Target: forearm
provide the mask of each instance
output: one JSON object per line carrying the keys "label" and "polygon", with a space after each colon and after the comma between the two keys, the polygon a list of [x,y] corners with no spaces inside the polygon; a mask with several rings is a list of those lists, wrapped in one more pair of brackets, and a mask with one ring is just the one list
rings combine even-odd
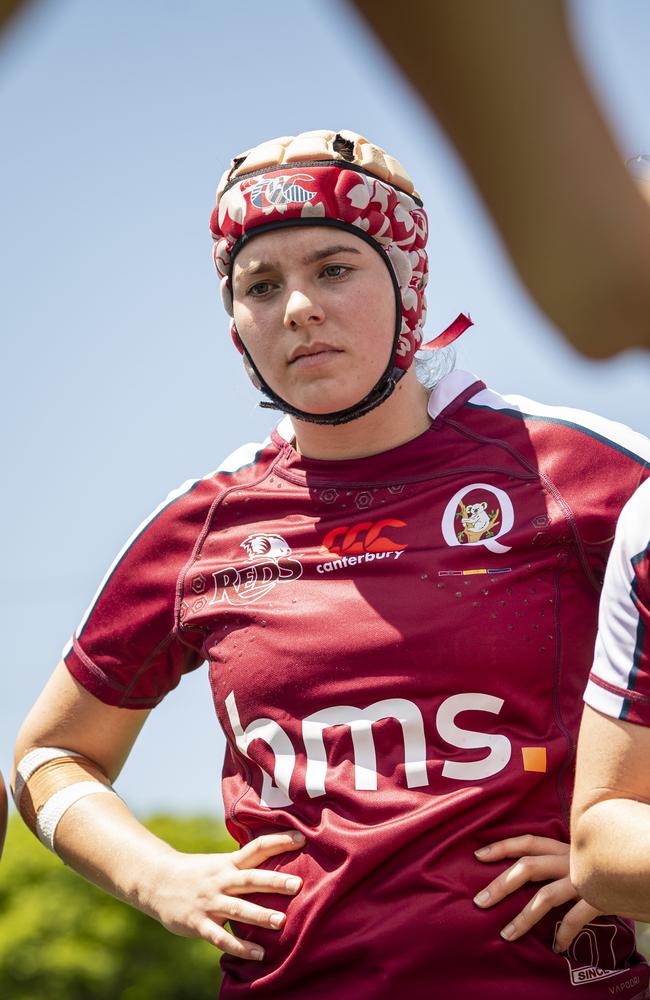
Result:
{"label": "forearm", "polygon": [[78,801],[65,812],[57,827],[54,842],[56,851],[69,866],[99,887],[151,916],[159,916],[153,901],[154,890],[160,886],[162,872],[172,861],[176,853],[172,847],[155,836],[140,823],[117,795],[92,795]]}
{"label": "forearm", "polygon": [[264,951],[253,941],[240,939],[224,930],[224,923],[233,920],[277,930],[284,925],[286,915],[242,898],[260,892],[292,896],[301,888],[301,880],[274,870],[256,869],[273,857],[304,847],[305,836],[292,831],[263,835],[234,852],[201,854],[178,852],[147,830],[112,791],[109,782],[114,781],[146,718],[147,711],[112,708],[92,696],[72,679],[64,663],[60,663],[20,731],[16,749],[16,764],[12,785],[20,813],[28,826],[55,850],[69,866],[99,887],[153,917],[172,933],[203,938],[227,953],[243,959],[261,959]]}
{"label": "forearm", "polygon": [[572,834],[571,867],[571,878],[578,891],[591,904],[606,913],[615,913],[650,923],[650,804],[629,799],[615,798],[598,802],[588,807],[574,822]]}
{"label": "forearm", "polygon": [[394,6],[385,0],[356,0],[356,5],[441,122],[461,154],[499,228],[521,276],[544,310],[581,350],[593,356],[602,356],[629,345],[650,345],[650,211],[625,171],[621,156],[592,95],[571,43],[562,0],[494,0],[490,3],[411,1],[396,17]]}

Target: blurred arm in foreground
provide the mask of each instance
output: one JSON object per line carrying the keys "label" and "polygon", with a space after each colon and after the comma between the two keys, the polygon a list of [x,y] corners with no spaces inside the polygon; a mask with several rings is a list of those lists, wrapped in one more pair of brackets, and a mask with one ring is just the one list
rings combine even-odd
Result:
{"label": "blurred arm in foreground", "polygon": [[23,7],[27,6],[25,0],[0,0],[0,32],[10,23],[13,18]]}
{"label": "blurred arm in foreground", "polygon": [[629,347],[650,347],[650,210],[631,180],[573,49],[563,0],[493,0],[489,3],[473,3],[468,0],[412,0],[396,15],[394,5],[386,0],[352,0],[437,117],[458,149],[503,237],[518,272],[536,301],[576,348],[591,357],[605,357]]}

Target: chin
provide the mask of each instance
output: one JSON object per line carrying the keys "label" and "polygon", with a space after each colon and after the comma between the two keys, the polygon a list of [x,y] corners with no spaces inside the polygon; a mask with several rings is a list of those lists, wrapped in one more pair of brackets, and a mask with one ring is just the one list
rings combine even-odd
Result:
{"label": "chin", "polygon": [[322,414],[341,411],[353,406],[362,400],[373,388],[382,373],[380,372],[371,384],[363,383],[352,388],[341,385],[341,379],[327,378],[315,380],[309,385],[291,389],[287,389],[286,394],[280,391],[279,395],[296,408],[311,414]]}
{"label": "chin", "polygon": [[342,411],[358,403],[366,394],[366,392],[361,392],[357,395],[334,395],[321,393],[317,395],[310,395],[297,398],[288,396],[284,398],[298,409],[310,414],[316,415]]}

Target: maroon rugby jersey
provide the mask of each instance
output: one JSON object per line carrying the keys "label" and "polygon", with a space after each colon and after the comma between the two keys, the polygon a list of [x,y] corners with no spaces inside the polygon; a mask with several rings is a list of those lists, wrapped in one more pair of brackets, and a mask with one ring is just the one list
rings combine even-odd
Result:
{"label": "maroon rugby jersey", "polygon": [[108,704],[140,708],[154,705],[188,672],[207,660],[216,711],[228,742],[222,784],[228,827],[240,844],[273,829],[300,828],[308,837],[304,851],[269,861],[269,866],[302,876],[305,885],[296,898],[259,896],[260,903],[288,910],[287,926],[279,933],[238,924],[236,932],[262,943],[267,954],[262,964],[224,957],[223,997],[384,999],[397,990],[410,1000],[522,997],[544,1000],[646,996],[649,970],[635,950],[631,927],[615,917],[601,918],[583,930],[566,955],[551,951],[560,911],[554,910],[520,941],[506,944],[498,933],[535,891],[528,885],[489,911],[478,910],[471,899],[505,863],[492,867],[475,861],[473,850],[495,839],[527,832],[567,840],[574,745],[596,632],[599,588],[619,511],[649,471],[650,444],[637,433],[591,415],[496,394],[467,372],[451,372],[431,394],[431,429],[399,448],[354,461],[319,461],[298,456],[286,420],[264,445],[241,448],[217,472],[172,494],[127,543],[103,582],[66,655],[67,667],[88,690]]}
{"label": "maroon rugby jersey", "polygon": [[599,615],[599,625],[594,663],[584,700],[594,708],[612,717],[650,726],[650,481],[646,481],[625,505],[616,529],[616,535],[606,573]]}

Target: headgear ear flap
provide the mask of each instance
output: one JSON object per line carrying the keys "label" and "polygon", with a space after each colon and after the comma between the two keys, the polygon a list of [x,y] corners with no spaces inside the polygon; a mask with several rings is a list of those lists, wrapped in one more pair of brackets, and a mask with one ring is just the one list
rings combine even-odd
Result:
{"label": "headgear ear flap", "polygon": [[256,390],[262,390],[262,385],[246,353],[243,353],[242,361],[245,372]]}
{"label": "headgear ear flap", "polygon": [[231,338],[236,348],[240,354],[245,355],[244,347],[241,341],[234,322],[230,326],[230,332]]}
{"label": "headgear ear flap", "polygon": [[232,341],[239,352],[242,356],[242,361],[244,369],[249,379],[256,390],[261,390],[262,386],[261,382],[252,364],[240,338],[234,322],[230,324],[230,332]]}

